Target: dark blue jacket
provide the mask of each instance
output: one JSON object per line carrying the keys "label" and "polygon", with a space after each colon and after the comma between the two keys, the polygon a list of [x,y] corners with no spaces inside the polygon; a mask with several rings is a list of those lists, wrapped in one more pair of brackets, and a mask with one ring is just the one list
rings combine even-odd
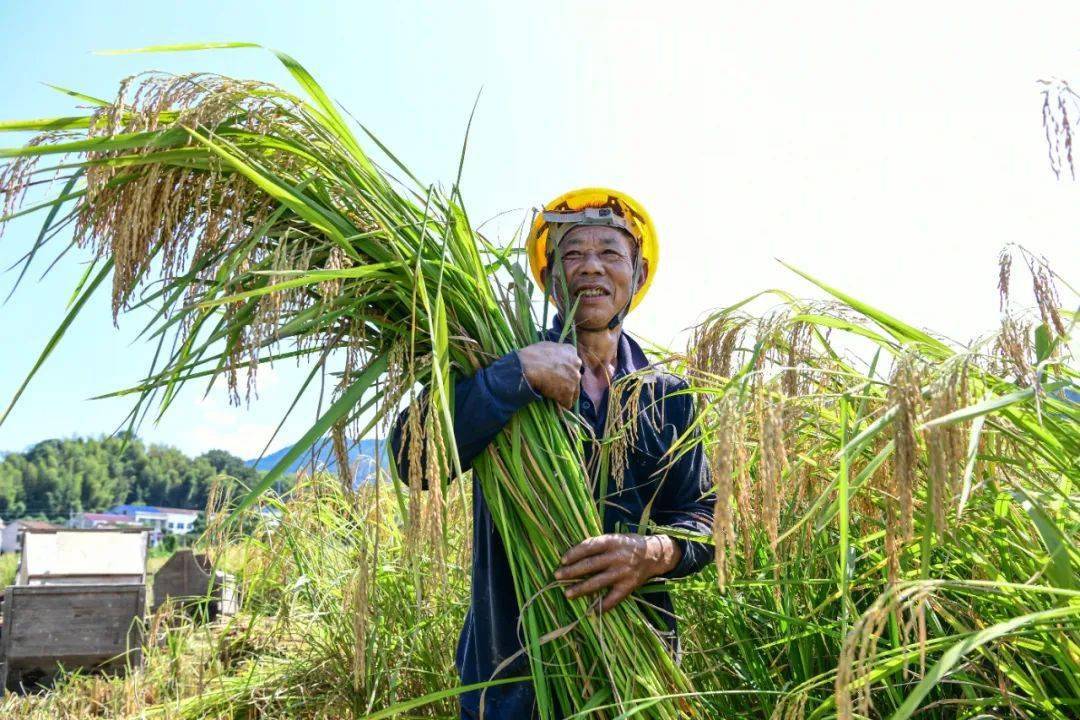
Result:
{"label": "dark blue jacket", "polygon": [[[640,398],[637,436],[621,492],[609,481],[606,502],[597,496],[605,532],[635,532],[648,503],[653,500],[650,517],[656,524],[684,528],[698,534],[711,532],[714,499],[701,447],[696,447],[668,468],[667,448],[691,426],[694,413],[691,395],[677,392],[688,387],[683,379],[650,369]],[[478,483],[473,486],[474,531],[471,603],[457,647],[456,663],[463,684],[486,682],[501,662],[521,649],[517,628],[519,612],[505,550]],[[454,429],[462,468],[467,469],[518,409],[541,398],[526,382],[517,353],[512,352],[455,385]],[[495,720],[531,718],[534,699],[530,682],[490,687],[484,695],[486,719]],[[699,571],[713,559],[712,545],[676,539],[683,553],[679,565],[663,577],[674,579]],[[650,621],[677,647],[676,624],[670,595],[663,590],[642,595],[642,599],[661,609]],[[616,378],[650,367],[639,345],[624,333],[619,339]],[[597,408],[582,390],[578,409],[597,437],[603,437],[607,406],[607,393]],[[402,454],[400,433],[406,417],[402,412],[390,440],[400,477],[408,479],[407,452]],[[481,693],[472,691],[461,697],[464,718],[476,713]],[[499,678],[528,674],[527,662],[523,656],[501,672]],[[559,340],[558,319],[555,327],[547,332],[547,340]],[[587,459],[592,453],[592,443],[586,443]],[[600,483],[596,483],[594,495],[600,495]]]}

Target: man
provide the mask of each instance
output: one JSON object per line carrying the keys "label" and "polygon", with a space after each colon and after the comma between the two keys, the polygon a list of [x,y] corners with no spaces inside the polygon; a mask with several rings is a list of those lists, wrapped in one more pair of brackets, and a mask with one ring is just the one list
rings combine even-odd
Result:
{"label": "man", "polygon": [[[606,533],[568,549],[552,577],[564,584],[567,597],[598,596],[601,611],[609,610],[651,580],[680,578],[703,568],[712,558],[712,546],[666,535],[635,532],[647,517],[657,525],[708,534],[712,523],[713,498],[700,446],[676,457],[666,451],[693,425],[693,407],[684,380],[652,369],[638,344],[622,332],[622,320],[646,293],[655,269],[658,249],[654,225],[642,207],[627,195],[606,189],[590,188],[568,192],[547,205],[534,221],[527,247],[532,273],[560,312],[544,340],[506,355],[455,386],[454,430],[462,467],[466,470],[516,412],[529,403],[548,397],[566,409],[576,409],[594,438],[605,438],[609,386],[621,377],[635,373],[631,381],[642,382],[636,433],[620,478],[591,478]],[[508,657],[520,656],[499,673],[499,678],[528,674],[517,630],[519,613],[505,551],[479,486],[474,484],[474,518],[472,599],[455,658],[463,685],[486,682]],[[516,683],[463,694],[461,718],[477,718],[482,698],[485,718],[515,720],[532,717],[534,700],[531,683]],[[640,595],[646,606],[655,608],[650,619],[678,653],[675,618],[669,593],[662,590]],[[390,441],[401,478],[408,478],[408,452],[401,452],[402,412]],[[594,467],[595,439],[586,443],[586,460]],[[572,331],[562,333],[563,318],[572,311]]]}

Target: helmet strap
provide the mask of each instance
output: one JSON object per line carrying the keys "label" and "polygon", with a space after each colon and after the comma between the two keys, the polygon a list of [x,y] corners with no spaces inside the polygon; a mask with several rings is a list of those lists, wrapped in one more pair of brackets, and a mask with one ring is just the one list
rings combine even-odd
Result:
{"label": "helmet strap", "polygon": [[616,313],[607,324],[607,329],[612,330],[621,324],[627,314],[629,313],[632,302],[637,292],[637,285],[640,269],[640,265],[641,253],[640,244],[638,244],[634,254],[632,281],[633,285],[627,301],[622,310]]}

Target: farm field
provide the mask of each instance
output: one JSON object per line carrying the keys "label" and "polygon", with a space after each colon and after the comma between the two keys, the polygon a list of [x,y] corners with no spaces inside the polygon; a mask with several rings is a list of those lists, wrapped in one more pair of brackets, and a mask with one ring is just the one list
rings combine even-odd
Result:
{"label": "farm field", "polygon": [[[238,402],[263,362],[306,356],[332,387],[317,422],[254,487],[214,486],[201,546],[240,582],[242,610],[226,622],[197,626],[169,608],[147,621],[145,664],[122,677],[70,675],[45,693],[0,698],[0,717],[325,718],[456,717],[454,652],[469,593],[470,489],[481,486],[513,569],[531,678],[547,719],[561,703],[579,718],[890,718],[1074,718],[1080,710],[1080,410],[1076,359],[1077,293],[1043,258],[1020,246],[1004,248],[996,287],[1002,324],[962,343],[905,322],[902,309],[874,308],[844,292],[843,278],[815,278],[791,268],[816,289],[813,300],[770,289],[714,311],[694,329],[686,348],[656,353],[654,364],[684,376],[697,413],[691,431],[672,442],[671,461],[700,446],[716,493],[714,528],[707,538],[642,517],[640,532],[677,534],[715,546],[715,565],[691,579],[672,582],[683,642],[681,662],[672,661],[637,598],[599,615],[583,599],[567,600],[552,576],[561,553],[603,527],[589,488],[624,467],[649,372],[628,374],[614,385],[598,465],[585,467],[582,432],[572,416],[548,400],[525,405],[457,480],[451,378],[534,340],[550,309],[509,248],[495,246],[471,226],[458,187],[423,186],[387,151],[400,180],[371,160],[336,107],[299,63],[277,54],[309,97],[219,76],[140,76],[131,104],[99,102],[89,114],[8,124],[45,133],[15,152],[0,181],[18,199],[40,173],[70,172],[68,190],[45,204],[47,232],[65,204],[77,229],[69,247],[94,252],[65,322],[74,322],[85,300],[110,277],[114,315],[139,306],[155,308],[147,329],[165,347],[144,379],[124,392],[163,410],[187,381],[221,377]],[[269,490],[295,457],[322,440],[347,459],[349,445],[386,432],[403,405],[412,438],[405,446],[413,473],[357,487],[348,470],[306,477],[282,497]]]}
{"label": "farm field", "polygon": [[[888,372],[874,355],[862,366],[827,352],[847,332],[873,337],[880,349],[899,348],[886,334],[919,332],[882,313],[851,303],[817,307],[806,344],[793,347],[810,315],[801,304],[762,317],[721,313],[700,330],[688,351],[670,359],[698,380],[694,388],[711,428],[704,434],[724,508],[717,515],[718,568],[675,585],[684,641],[684,667],[696,691],[690,701],[702,718],[877,717],[1073,717],[1080,692],[1080,593],[1077,581],[1077,405],[1057,390],[1077,371],[1066,363],[1044,362],[1039,391],[980,367],[991,355],[957,352],[928,335],[919,336],[932,357],[897,354]],[[468,480],[449,486],[444,542],[434,545],[410,532],[407,490],[388,482],[346,491],[336,476],[309,477],[285,503],[267,496],[282,512],[281,524],[238,533],[222,518],[203,538],[222,566],[238,573],[244,590],[244,611],[230,621],[207,628],[154,618],[145,667],[125,678],[71,677],[47,694],[3,699],[5,718],[145,717],[454,717],[453,653],[468,594]],[[743,382],[776,360],[775,386]],[[1010,363],[1041,352],[1032,344],[1013,348]],[[793,351],[805,373],[785,376]]]}

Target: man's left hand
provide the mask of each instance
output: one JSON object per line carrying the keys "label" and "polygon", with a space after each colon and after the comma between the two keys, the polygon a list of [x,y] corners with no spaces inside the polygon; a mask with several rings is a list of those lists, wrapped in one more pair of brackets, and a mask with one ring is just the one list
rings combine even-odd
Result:
{"label": "man's left hand", "polygon": [[561,581],[588,578],[567,588],[564,593],[570,599],[611,588],[604,597],[601,606],[601,611],[608,611],[651,579],[673,569],[681,558],[681,550],[671,537],[664,535],[608,534],[587,539],[568,551],[561,559],[561,566],[555,573],[555,578]]}

